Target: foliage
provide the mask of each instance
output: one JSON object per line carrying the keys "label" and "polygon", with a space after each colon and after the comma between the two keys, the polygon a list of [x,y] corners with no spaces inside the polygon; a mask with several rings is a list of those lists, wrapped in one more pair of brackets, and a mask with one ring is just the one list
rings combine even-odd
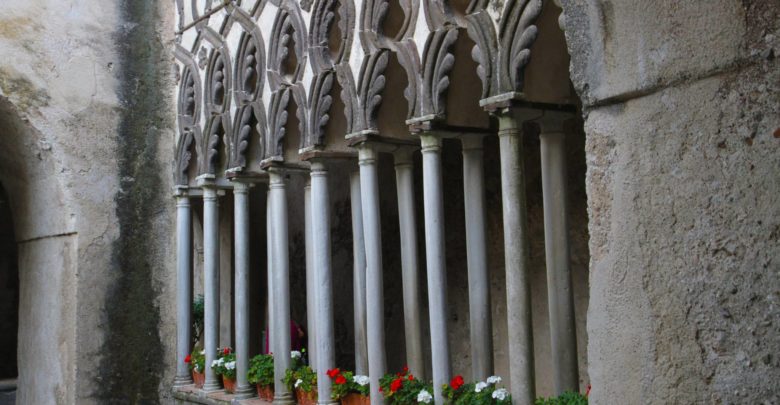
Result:
{"label": "foliage", "polygon": [[201,373],[205,372],[205,351],[201,349],[202,350],[196,350],[190,354],[185,358],[185,362],[188,363],[189,369],[196,372]]}
{"label": "foliage", "polygon": [[570,391],[567,391],[557,397],[545,398],[540,397],[536,399],[534,403],[536,405],[587,405],[588,401],[587,396],[579,393]]}
{"label": "foliage", "polygon": [[284,377],[282,381],[287,386],[290,391],[294,391],[295,389],[299,389],[305,392],[311,392],[316,389],[317,381],[317,374],[308,366],[303,366],[295,370],[291,369],[287,369]]}
{"label": "foliage", "polygon": [[219,359],[213,361],[211,366],[215,373],[224,377],[231,379],[236,379],[236,357],[234,353],[230,352],[230,353],[222,355]]}
{"label": "foliage", "polygon": [[192,322],[193,332],[192,336],[193,342],[198,342],[202,336],[204,324],[204,296],[200,293],[193,302],[192,315]]}
{"label": "foliage", "polygon": [[343,371],[337,368],[336,369],[328,370],[327,373],[333,382],[331,395],[333,399],[340,399],[351,393],[355,393],[365,396],[369,396],[369,379],[367,376],[355,375],[349,371]]}
{"label": "foliage", "polygon": [[450,384],[443,385],[443,393],[446,398],[448,403],[454,405],[511,405],[511,398],[506,389],[497,387],[497,384],[501,382],[501,378],[497,376],[491,376],[485,382],[465,383],[462,377],[459,375],[451,380]]}
{"label": "foliage", "polygon": [[262,354],[254,357],[250,360],[248,375],[248,382],[251,384],[257,384],[263,386],[274,386],[274,360],[272,354]]}
{"label": "foliage", "polygon": [[387,374],[380,379],[380,390],[385,398],[387,405],[403,405],[414,404],[421,402],[433,404],[433,400],[429,399],[426,401],[419,401],[418,398],[422,395],[428,397],[433,393],[432,384],[421,380],[416,379],[413,375],[408,373],[408,368],[404,366],[403,371],[395,374]]}

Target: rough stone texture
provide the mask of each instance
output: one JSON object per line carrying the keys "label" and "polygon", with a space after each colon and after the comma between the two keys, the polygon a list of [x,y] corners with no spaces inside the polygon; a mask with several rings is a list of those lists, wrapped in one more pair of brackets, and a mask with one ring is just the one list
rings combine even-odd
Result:
{"label": "rough stone texture", "polygon": [[[604,2],[564,3],[574,82],[586,104],[587,177],[591,262],[591,298],[588,316],[588,354],[593,403],[610,403],[618,397],[625,403],[776,403],[780,398],[774,382],[780,379],[778,314],[780,207],[777,171],[780,164],[780,99],[777,94],[780,75],[776,60],[780,5],[776,2],[692,2],[688,3]],[[643,66],[656,66],[644,74],[636,70]],[[651,48],[635,46],[639,44],[655,44]]]}
{"label": "rough stone texture", "polygon": [[19,403],[77,403],[158,401],[167,388],[163,381],[172,379],[173,310],[171,289],[172,205],[166,197],[170,188],[169,163],[172,159],[172,118],[168,113],[174,83],[170,80],[169,30],[172,5],[93,1],[71,4],[41,0],[4,4],[0,25],[0,179],[9,194],[19,252],[20,285],[19,378]]}

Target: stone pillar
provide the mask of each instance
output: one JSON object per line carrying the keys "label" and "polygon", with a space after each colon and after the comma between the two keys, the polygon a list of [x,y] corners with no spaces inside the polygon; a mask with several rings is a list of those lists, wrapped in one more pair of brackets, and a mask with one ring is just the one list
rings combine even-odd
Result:
{"label": "stone pillar", "polygon": [[370,398],[372,405],[384,405],[384,400],[379,390],[379,380],[386,371],[386,362],[384,328],[384,312],[381,227],[378,176],[378,153],[375,147],[369,143],[364,142],[358,145],[361,187],[361,195],[367,268],[366,273],[367,336],[369,372],[371,389]]}
{"label": "stone pillar", "polygon": [[176,198],[177,216],[177,371],[173,386],[180,386],[192,384],[192,379],[188,364],[184,360],[191,350],[192,310],[192,279],[191,275],[192,267],[192,222],[190,201],[186,191],[177,190]]}
{"label": "stone pillar", "polygon": [[311,224],[317,292],[316,296],[317,312],[316,319],[317,341],[317,376],[318,404],[334,405],[338,402],[331,399],[331,381],[327,374],[327,370],[335,367],[335,355],[333,321],[332,277],[331,260],[330,206],[327,165],[320,159],[311,159]]}
{"label": "stone pillar", "polygon": [[307,316],[308,338],[308,350],[309,362],[312,369],[317,370],[317,350],[316,336],[317,290],[315,260],[313,247],[312,226],[311,183],[307,181],[304,191],[305,246],[306,264],[306,294]]}
{"label": "stone pillar", "polygon": [[527,221],[522,134],[522,120],[510,109],[499,114],[499,131],[504,239],[507,303],[507,314],[511,389],[514,405],[532,405],[535,397],[535,389],[530,286],[530,271],[528,263],[528,246]]}
{"label": "stone pillar", "polygon": [[351,211],[353,236],[353,299],[355,350],[355,373],[359,375],[368,375],[368,358],[366,320],[366,258],[363,226],[360,178],[359,172],[351,172],[350,177]]}
{"label": "stone pillar", "polygon": [[426,252],[428,291],[434,397],[435,403],[444,403],[444,398],[442,394],[442,385],[449,383],[451,371],[449,352],[447,318],[447,289],[445,251],[441,151],[442,140],[439,136],[424,132],[420,137],[422,146],[423,179]]}
{"label": "stone pillar", "polygon": [[205,360],[205,381],[203,391],[215,391],[221,389],[217,376],[211,367],[212,361],[216,360],[219,334],[219,305],[220,301],[219,292],[219,265],[220,261],[219,222],[218,214],[219,210],[216,184],[212,181],[204,180],[201,184],[203,191],[203,211],[204,219],[203,223],[204,249],[204,338]]}
{"label": "stone pillar", "polygon": [[557,395],[567,390],[578,392],[579,384],[573,294],[569,263],[570,258],[567,215],[567,186],[565,139],[562,116],[541,120],[541,155],[545,242],[551,346],[553,365],[554,388]]}
{"label": "stone pillar", "polygon": [[269,168],[272,221],[273,258],[274,320],[273,340],[274,366],[274,379],[275,383],[274,404],[294,404],[292,395],[286,386],[281,381],[290,365],[290,313],[289,280],[288,222],[286,187],[283,169],[275,167]]}
{"label": "stone pillar", "polygon": [[250,259],[249,254],[250,250],[249,243],[249,184],[245,183],[240,180],[233,180],[234,206],[234,258],[235,320],[236,388],[235,395],[238,400],[254,396],[255,389],[247,382],[247,373],[249,366],[249,275]]}
{"label": "stone pillar", "polygon": [[463,149],[464,194],[468,271],[471,354],[473,379],[483,381],[493,374],[492,318],[491,313],[490,284],[486,252],[486,235],[485,231],[486,217],[484,202],[483,135],[466,135],[461,138]]}
{"label": "stone pillar", "polygon": [[413,163],[412,156],[415,149],[407,148],[399,149],[394,155],[395,164],[401,250],[405,337],[406,349],[406,361],[412,373],[419,378],[424,378],[425,373],[422,343],[421,321],[418,279],[418,258],[414,190]]}
{"label": "stone pillar", "polygon": [[274,250],[273,216],[270,188],[270,183],[266,199],[266,244],[267,266],[266,272],[267,282],[266,306],[267,316],[267,327],[266,334],[267,348],[268,352],[273,352],[274,348],[273,331],[275,331],[274,312],[274,285],[273,281],[274,275],[274,263],[273,254]]}

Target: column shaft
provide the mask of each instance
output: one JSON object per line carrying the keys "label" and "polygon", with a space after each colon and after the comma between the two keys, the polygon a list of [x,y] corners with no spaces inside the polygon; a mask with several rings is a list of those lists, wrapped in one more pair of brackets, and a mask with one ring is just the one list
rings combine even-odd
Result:
{"label": "column shaft", "polygon": [[464,197],[469,291],[469,304],[472,371],[474,379],[483,381],[493,373],[492,321],[490,301],[490,283],[487,263],[486,246],[484,192],[484,180],[482,137],[478,135],[468,135],[462,139],[463,149]]}
{"label": "column shaft", "polygon": [[267,286],[266,305],[267,317],[266,343],[268,352],[273,352],[274,348],[274,343],[273,334],[276,329],[274,319],[275,315],[274,310],[274,285],[273,281],[274,275],[274,265],[273,254],[274,250],[273,217],[271,194],[269,189],[266,200],[266,244],[267,266],[266,273],[267,281]]}
{"label": "column shaft", "polygon": [[311,188],[309,181],[304,188],[305,249],[306,261],[306,293],[307,315],[309,362],[313,369],[317,370],[317,324],[317,291],[318,287],[316,279],[315,257],[313,243]]}
{"label": "column shaft", "polygon": [[419,378],[424,378],[425,373],[422,343],[421,320],[418,275],[418,254],[414,191],[412,150],[406,150],[395,153],[395,164],[401,250],[404,318],[406,353],[406,361],[412,373]]}
{"label": "column shaft", "polygon": [[235,324],[236,360],[236,390],[235,394],[237,398],[250,398],[256,390],[248,384],[247,373],[249,365],[249,270],[250,263],[249,250],[249,185],[236,181],[234,185],[234,255]]}
{"label": "column shaft", "polygon": [[569,250],[567,214],[565,135],[562,131],[546,132],[543,124],[541,138],[541,155],[546,261],[547,266],[548,298],[550,325],[551,349],[553,360],[554,388],[556,393],[560,394],[567,390],[578,391],[579,385],[577,358],[576,334],[572,286],[569,263]]}
{"label": "column shaft", "polygon": [[205,373],[205,382],[202,390],[209,391],[215,391],[221,388],[217,376],[211,367],[211,363],[216,359],[219,333],[219,271],[220,257],[218,203],[217,191],[215,186],[203,186],[204,238],[204,325]]}
{"label": "column shaft", "polygon": [[311,165],[311,195],[312,211],[311,211],[314,259],[316,274],[317,293],[316,297],[317,307],[316,325],[317,335],[317,351],[318,404],[337,404],[331,397],[331,381],[327,374],[327,370],[335,367],[335,357],[333,319],[332,279],[331,258],[330,211],[330,204],[328,182],[328,172],[324,163],[318,160],[314,160]]}
{"label": "column shaft", "polygon": [[289,273],[288,228],[288,220],[286,188],[284,174],[280,169],[274,168],[269,169],[271,201],[272,202],[274,279],[274,325],[275,329],[273,333],[274,349],[274,377],[275,385],[274,404],[290,404],[294,402],[291,394],[286,386],[281,381],[290,365],[290,323]]}
{"label": "column shaft", "polygon": [[188,364],[184,361],[191,349],[192,311],[192,278],[191,274],[192,264],[192,228],[191,207],[189,198],[185,193],[176,196],[177,216],[177,372],[174,383],[175,387],[190,384],[192,380]]}
{"label": "column shaft", "polygon": [[530,288],[530,272],[528,264],[528,244],[526,203],[521,122],[510,114],[501,114],[499,118],[499,130],[502,196],[507,302],[507,312],[511,390],[513,400],[516,405],[530,405],[534,403],[535,390]]}
{"label": "column shaft", "polygon": [[353,237],[353,295],[355,350],[355,373],[359,375],[368,375],[368,358],[366,322],[366,258],[363,226],[360,178],[359,172],[352,172],[350,176],[351,209]]}
{"label": "column shaft", "polygon": [[384,330],[384,310],[382,260],[382,250],[377,157],[377,152],[372,145],[364,143],[359,146],[359,156],[362,206],[367,269],[366,275],[367,334],[370,385],[371,387],[370,398],[372,405],[384,405],[384,400],[379,388],[379,380],[386,371],[386,360]]}
{"label": "column shaft", "polygon": [[444,398],[442,394],[442,385],[449,383],[451,371],[449,352],[447,320],[447,289],[444,232],[443,197],[441,163],[441,138],[428,134],[421,134],[423,171],[426,254],[431,344],[434,397],[435,403],[444,403]]}

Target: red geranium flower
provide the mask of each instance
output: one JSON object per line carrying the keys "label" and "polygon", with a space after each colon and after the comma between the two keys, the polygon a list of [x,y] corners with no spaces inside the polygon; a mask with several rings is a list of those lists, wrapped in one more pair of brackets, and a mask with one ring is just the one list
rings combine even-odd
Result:
{"label": "red geranium flower", "polygon": [[411,373],[408,377],[409,382],[410,381],[413,381],[414,379],[414,377]]}
{"label": "red geranium flower", "polygon": [[184,358],[185,363],[190,363],[191,361],[191,356],[189,353],[185,358],[185,360]]}
{"label": "red geranium flower", "polygon": [[327,375],[332,379],[336,377],[336,376],[340,374],[340,369],[338,368],[334,368],[336,369],[331,369],[327,370]]}
{"label": "red geranium flower", "polygon": [[342,384],[346,384],[347,382],[346,378],[342,375],[340,374],[336,377],[335,382],[335,384],[342,385]]}
{"label": "red geranium flower", "polygon": [[229,347],[225,347],[222,354],[227,355],[231,353],[231,349]]}
{"label": "red geranium flower", "polygon": [[405,376],[407,374],[409,370],[408,371],[408,366],[405,365],[402,370],[402,372]]}
{"label": "red geranium flower", "polygon": [[462,376],[461,375],[457,375],[451,380],[450,385],[451,386],[453,390],[458,390],[463,384],[464,386],[464,380]]}
{"label": "red geranium flower", "polygon": [[399,390],[402,386],[403,384],[403,380],[400,378],[398,378],[393,381],[390,386],[391,392],[395,392]]}

